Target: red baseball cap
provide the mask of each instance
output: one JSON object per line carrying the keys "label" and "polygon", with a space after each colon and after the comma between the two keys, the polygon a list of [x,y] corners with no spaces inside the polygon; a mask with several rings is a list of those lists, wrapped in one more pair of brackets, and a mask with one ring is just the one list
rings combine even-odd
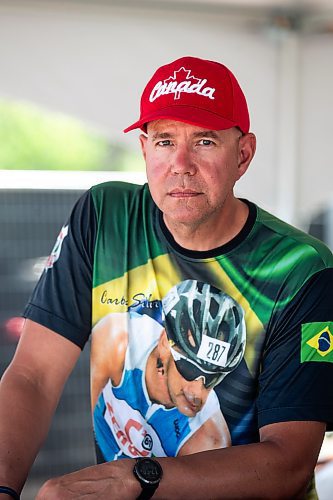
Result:
{"label": "red baseball cap", "polygon": [[222,130],[238,126],[243,133],[248,133],[250,124],[248,109],[245,97],[233,73],[221,63],[188,56],[176,60],[159,68],[154,74],[146,86],[141,97],[140,116],[139,120],[124,130],[125,133],[136,128],[140,128],[146,132],[146,123],[159,119],[170,119],[204,127],[213,130]]}

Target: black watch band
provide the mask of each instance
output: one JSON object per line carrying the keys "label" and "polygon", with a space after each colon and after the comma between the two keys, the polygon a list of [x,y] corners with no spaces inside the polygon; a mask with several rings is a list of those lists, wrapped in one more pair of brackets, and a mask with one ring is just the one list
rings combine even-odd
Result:
{"label": "black watch band", "polygon": [[162,468],[159,462],[149,457],[142,457],[137,459],[133,469],[133,473],[136,478],[140,483],[142,490],[140,494],[137,498],[139,500],[147,500],[151,498],[154,494],[159,484],[163,474]]}
{"label": "black watch band", "polygon": [[150,487],[144,486],[146,487],[142,487],[142,490],[140,494],[137,498],[137,500],[147,500],[151,498],[154,494],[158,486],[158,483],[156,486]]}

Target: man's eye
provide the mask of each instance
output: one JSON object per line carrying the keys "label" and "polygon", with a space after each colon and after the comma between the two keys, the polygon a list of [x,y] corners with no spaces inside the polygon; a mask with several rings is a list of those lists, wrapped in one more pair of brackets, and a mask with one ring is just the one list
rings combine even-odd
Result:
{"label": "man's eye", "polygon": [[171,141],[169,140],[162,140],[157,142],[157,146],[162,146],[162,147],[166,146],[170,146],[171,145]]}
{"label": "man's eye", "polygon": [[199,141],[199,145],[208,146],[216,144],[211,140],[209,139],[202,139]]}

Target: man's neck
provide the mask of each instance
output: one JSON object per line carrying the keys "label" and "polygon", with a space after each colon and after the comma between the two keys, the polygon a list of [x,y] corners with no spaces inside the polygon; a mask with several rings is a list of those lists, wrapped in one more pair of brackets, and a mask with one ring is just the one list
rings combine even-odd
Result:
{"label": "man's neck", "polygon": [[201,251],[206,251],[215,249],[231,241],[243,228],[248,218],[249,210],[247,204],[240,200],[235,198],[232,207],[229,206],[218,220],[212,221],[206,224],[202,223],[198,225],[171,221],[167,217],[163,216],[164,221],[167,228],[170,232],[177,244],[188,250]]}

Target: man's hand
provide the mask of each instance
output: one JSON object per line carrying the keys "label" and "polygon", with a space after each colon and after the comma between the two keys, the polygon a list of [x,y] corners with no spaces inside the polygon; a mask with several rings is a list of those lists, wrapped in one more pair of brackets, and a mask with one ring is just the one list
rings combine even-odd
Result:
{"label": "man's hand", "polygon": [[128,500],[135,499],[139,496],[141,489],[139,482],[136,480],[132,471],[134,466],[134,460],[126,459],[118,461],[102,464],[90,467],[62,476],[48,480],[39,491],[35,500],[54,500],[97,499]]}

